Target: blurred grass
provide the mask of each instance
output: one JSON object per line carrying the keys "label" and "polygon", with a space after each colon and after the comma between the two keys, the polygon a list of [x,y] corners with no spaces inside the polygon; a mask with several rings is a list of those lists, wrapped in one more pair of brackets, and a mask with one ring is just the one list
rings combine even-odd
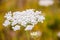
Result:
{"label": "blurred grass", "polygon": [[[32,8],[37,10],[41,10],[45,16],[46,19],[45,19],[44,23],[39,23],[36,25],[35,26],[32,31],[28,31],[30,32],[37,31],[38,30],[42,32],[42,36],[34,39],[35,38],[31,38],[29,35],[30,38],[28,39],[33,40],[59,40],[56,34],[59,30],[60,32],[60,6],[59,8],[60,4],[59,6],[60,2],[57,0],[53,0],[55,1],[54,5],[46,7],[40,6],[38,5],[38,1],[36,0],[22,0],[19,2],[18,3],[19,0],[1,0],[0,3],[0,40],[29,40],[27,39],[28,37],[26,35],[24,30],[23,29],[19,31],[15,32],[10,30],[11,29],[5,28],[4,28],[2,24],[4,21],[4,16],[6,12],[10,11],[14,12],[12,11],[21,11]],[[23,1],[24,1],[24,2],[23,3]],[[21,4],[22,4],[22,5],[21,6]],[[57,29],[57,27],[58,27],[58,28]]]}

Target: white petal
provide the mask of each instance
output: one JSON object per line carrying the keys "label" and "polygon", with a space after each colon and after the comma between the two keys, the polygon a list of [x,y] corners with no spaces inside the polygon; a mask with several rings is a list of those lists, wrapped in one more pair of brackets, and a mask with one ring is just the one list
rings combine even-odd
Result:
{"label": "white petal", "polygon": [[18,21],[16,20],[14,20],[11,25],[13,26],[17,24]]}
{"label": "white petal", "polygon": [[18,25],[17,25],[14,27],[11,28],[15,31],[18,30],[20,30],[20,26]]}
{"label": "white petal", "polygon": [[44,19],[45,21],[45,17],[43,16],[39,16],[38,18],[38,22],[42,22],[42,24]]}
{"label": "white petal", "polygon": [[27,23],[26,21],[22,21],[21,24],[21,25],[25,27]]}
{"label": "white petal", "polygon": [[26,26],[25,31],[28,30],[32,30],[34,26],[32,25],[27,25],[27,28]]}
{"label": "white petal", "polygon": [[5,27],[11,24],[10,23],[8,20],[4,20],[6,21],[3,23],[3,27],[4,25]]}

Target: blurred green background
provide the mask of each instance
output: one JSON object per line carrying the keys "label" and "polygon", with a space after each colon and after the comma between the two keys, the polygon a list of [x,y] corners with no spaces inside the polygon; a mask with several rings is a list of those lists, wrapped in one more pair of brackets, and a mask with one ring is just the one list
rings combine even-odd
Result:
{"label": "blurred green background", "polygon": [[[38,0],[0,0],[0,40],[28,40],[29,37],[29,40],[60,40],[60,39],[57,35],[58,32],[60,32],[60,0],[54,0],[54,4],[50,6],[44,7],[45,6],[41,6],[38,4]],[[37,10],[42,11],[45,16],[46,20],[45,18],[44,23],[39,23],[36,25],[35,26],[32,31],[28,31],[28,33],[35,31],[39,30],[40,31],[42,32],[42,36],[41,36],[37,38],[31,38],[30,34],[29,36],[29,33],[27,38],[25,31],[24,32],[23,28],[20,30],[15,32],[9,28],[2,27],[4,26],[2,25],[4,21],[4,15],[9,11],[13,11],[11,12],[18,11],[22,11],[28,9],[33,9]]]}

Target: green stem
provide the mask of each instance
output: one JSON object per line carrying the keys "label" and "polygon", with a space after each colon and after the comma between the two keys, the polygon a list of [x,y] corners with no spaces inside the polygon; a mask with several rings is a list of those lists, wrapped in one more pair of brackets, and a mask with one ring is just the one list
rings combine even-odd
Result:
{"label": "green stem", "polygon": [[30,40],[30,36],[28,31],[24,32],[26,33],[27,39],[28,40]]}

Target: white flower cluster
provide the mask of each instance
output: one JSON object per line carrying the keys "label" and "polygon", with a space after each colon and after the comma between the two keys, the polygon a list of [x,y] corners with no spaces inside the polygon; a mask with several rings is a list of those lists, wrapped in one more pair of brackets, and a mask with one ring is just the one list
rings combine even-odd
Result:
{"label": "white flower cluster", "polygon": [[54,1],[55,0],[39,0],[39,5],[44,6],[48,6],[53,5]]}
{"label": "white flower cluster", "polygon": [[24,11],[21,11],[23,12],[17,11],[12,13],[11,11],[9,12],[4,16],[6,20],[5,21],[3,24],[3,26],[8,27],[8,25],[11,25],[13,30],[16,31],[16,30],[20,30],[20,26],[22,26],[26,27],[25,30],[32,30],[32,29],[36,23],[37,24],[39,22],[43,23],[43,20],[45,20],[45,18],[42,14],[41,16],[41,11],[36,11],[33,9],[28,9]]}

